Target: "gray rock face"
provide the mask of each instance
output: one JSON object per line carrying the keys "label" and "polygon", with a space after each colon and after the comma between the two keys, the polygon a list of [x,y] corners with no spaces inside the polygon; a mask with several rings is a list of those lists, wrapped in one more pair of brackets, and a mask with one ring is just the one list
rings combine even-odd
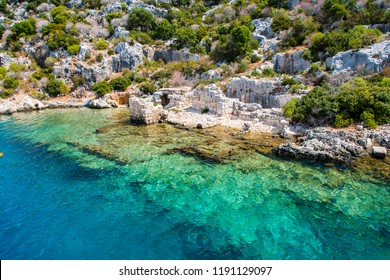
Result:
{"label": "gray rock face", "polygon": [[386,157],[387,151],[385,147],[381,147],[376,146],[372,147],[372,156],[375,158],[380,159],[384,159]]}
{"label": "gray rock face", "polygon": [[268,17],[270,18],[262,18],[253,20],[252,23],[255,28],[255,29],[252,34],[253,34],[253,37],[259,41],[260,44],[265,38],[269,39],[277,37],[277,33],[273,32],[271,26],[272,22],[272,18]]}
{"label": "gray rock face", "polygon": [[371,72],[378,73],[382,71],[385,66],[390,65],[390,39],[373,45],[367,48],[362,49],[358,50],[349,50],[345,52],[341,52],[332,57],[326,59],[326,64],[328,69],[332,70],[334,74],[341,72],[347,72],[351,74],[357,71],[362,71],[367,74]]}
{"label": "gray rock face", "polygon": [[117,38],[123,37],[127,37],[129,35],[129,31],[128,31],[124,28],[119,26],[114,29],[114,33],[112,37]]}
{"label": "gray rock face", "polygon": [[108,14],[115,12],[120,12],[122,11],[122,7],[120,2],[119,1],[111,4],[106,5],[104,9],[104,16],[106,16]]}
{"label": "gray rock face", "polygon": [[79,52],[77,56],[79,60],[84,60],[86,59],[86,55],[90,52],[90,49],[88,45],[82,44],[81,43]]}
{"label": "gray rock face", "polygon": [[217,79],[221,78],[221,75],[219,71],[215,70],[209,70],[207,71],[202,73],[200,77],[201,80],[210,80]]}
{"label": "gray rock face", "polygon": [[280,108],[286,103],[293,98],[299,97],[291,94],[282,94],[278,92],[278,87],[280,86],[281,82],[277,80],[263,79],[250,79],[244,76],[240,77],[232,78],[231,82],[227,85],[226,96],[230,98],[236,98],[240,101],[246,103],[256,103],[260,104],[264,108]]}
{"label": "gray rock face", "polygon": [[130,45],[130,44],[126,42],[118,44],[114,49],[119,54],[120,68],[126,68],[133,69],[137,67],[143,63],[144,59],[143,54],[142,45],[138,43],[133,44],[135,45]]}
{"label": "gray rock face", "polygon": [[131,97],[129,100],[130,118],[131,122],[145,124],[150,124],[159,122],[162,119],[163,109],[162,105],[153,102],[152,98],[145,98]]}
{"label": "gray rock face", "polygon": [[142,3],[132,3],[136,1],[127,1],[128,6],[128,12],[130,12],[132,8],[136,7],[140,7],[145,9],[149,11],[156,17],[162,18],[166,16],[168,11],[167,10],[162,8],[158,8],[152,5],[147,4],[140,2]]}
{"label": "gray rock face", "polygon": [[291,53],[278,53],[274,55],[273,59],[275,72],[280,73],[292,74],[296,73],[301,72],[311,67],[311,62],[306,60],[302,57],[303,50],[301,50]]}
{"label": "gray rock face", "polygon": [[70,8],[80,8],[84,6],[82,5],[84,5],[82,0],[69,0],[68,2],[67,0],[66,6]]}
{"label": "gray rock face", "polygon": [[70,57],[65,59],[61,60],[60,64],[53,67],[53,74],[58,78],[64,79],[67,84],[73,84],[72,79],[75,76],[80,76],[84,78],[86,87],[90,89],[92,85],[98,81],[105,79],[105,78],[113,73],[111,66],[108,61],[104,61],[96,65],[89,65],[83,62],[79,61],[74,62]]}
{"label": "gray rock face", "polygon": [[291,10],[301,1],[299,0],[290,0],[286,1],[288,2],[288,8]]}
{"label": "gray rock face", "polygon": [[199,61],[201,58],[201,56],[197,54],[190,53],[190,52],[175,50],[155,50],[153,59],[157,61],[162,58],[166,63],[170,62],[187,61],[191,60],[195,61]]}

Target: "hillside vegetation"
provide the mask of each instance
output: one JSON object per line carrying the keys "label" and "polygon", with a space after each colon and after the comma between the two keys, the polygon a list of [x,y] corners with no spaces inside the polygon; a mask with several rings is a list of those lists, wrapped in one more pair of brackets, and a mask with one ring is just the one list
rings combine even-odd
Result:
{"label": "hillside vegetation", "polygon": [[[332,124],[337,127],[347,126],[354,122],[363,122],[369,128],[390,122],[390,64],[375,72],[356,71],[352,74],[337,75],[325,66],[326,60],[343,51],[360,49],[389,39],[390,1],[321,0],[312,1],[244,0],[231,1],[153,0],[138,1],[98,0],[4,1],[0,2],[0,26],[2,59],[0,70],[0,96],[4,99],[20,91],[41,99],[70,94],[82,89],[91,90],[98,96],[114,92],[137,90],[145,94],[151,94],[162,87],[189,86],[212,83],[224,84],[231,77],[242,75],[254,78],[279,78],[289,93],[309,91],[303,98],[292,100],[284,106],[284,113],[295,122],[303,122],[311,125]],[[298,73],[284,73],[275,70],[271,62],[276,53],[293,52],[301,49],[303,59],[310,62],[311,67]],[[271,18],[270,31],[274,36],[255,37],[257,27],[254,20]],[[129,65],[120,62],[120,70],[107,72],[95,72],[118,64],[117,60],[134,55],[140,43],[137,55],[146,58],[134,58]],[[189,58],[166,61],[167,52],[158,59],[156,53],[162,50],[180,51],[169,55]],[[147,57],[153,50],[154,56]]]}

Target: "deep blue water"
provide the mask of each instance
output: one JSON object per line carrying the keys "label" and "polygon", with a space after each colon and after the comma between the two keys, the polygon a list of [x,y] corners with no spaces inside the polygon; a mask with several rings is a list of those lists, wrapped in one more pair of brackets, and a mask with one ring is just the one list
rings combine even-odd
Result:
{"label": "deep blue water", "polygon": [[[388,181],[375,179],[351,170],[272,159],[249,151],[243,151],[243,156],[223,164],[205,162],[194,157],[166,151],[175,147],[212,141],[196,133],[180,130],[164,125],[148,127],[134,127],[124,121],[126,117],[114,110],[98,111],[82,109],[78,110],[55,110],[0,118],[0,183],[0,259],[390,259],[390,189]],[[223,149],[225,144],[223,140],[213,139]],[[96,134],[95,128],[105,128],[104,133]]]}

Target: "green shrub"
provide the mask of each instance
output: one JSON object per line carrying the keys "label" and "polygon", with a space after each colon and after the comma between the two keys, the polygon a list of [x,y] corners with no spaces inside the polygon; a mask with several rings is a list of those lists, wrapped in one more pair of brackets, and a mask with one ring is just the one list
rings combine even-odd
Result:
{"label": "green shrub", "polygon": [[108,48],[108,43],[106,43],[104,39],[100,39],[96,42],[95,46],[97,50],[104,50]]}
{"label": "green shrub", "polygon": [[45,92],[51,97],[55,97],[61,95],[65,95],[69,93],[69,87],[61,80],[49,79],[45,88]]}
{"label": "green shrub", "polygon": [[80,40],[77,38],[73,37],[73,36],[62,31],[53,34],[48,38],[47,43],[48,46],[50,50],[56,50],[60,48],[65,49],[65,50],[69,47],[75,45],[80,45]]}
{"label": "green shrub", "polygon": [[282,109],[283,109],[283,113],[285,117],[291,118],[294,114],[296,107],[297,102],[298,100],[297,98],[293,98],[284,105]]}
{"label": "green shrub", "polygon": [[30,96],[36,99],[37,99],[41,100],[46,99],[46,95],[45,94],[41,92],[34,91],[30,93]]}
{"label": "green shrub", "polygon": [[13,77],[5,77],[5,78],[3,82],[3,87],[6,89],[15,89],[20,85],[20,81]]}
{"label": "green shrub", "polygon": [[310,61],[314,60],[313,59],[313,57],[309,49],[304,49],[302,53],[303,60],[304,59]]}
{"label": "green shrub", "polygon": [[201,114],[206,114],[210,112],[210,109],[207,107],[205,107],[201,109]]}
{"label": "green shrub", "polygon": [[144,94],[152,94],[157,91],[157,87],[153,83],[147,82],[143,82],[140,87],[140,91]]}
{"label": "green shrub", "polygon": [[112,19],[119,18],[123,15],[122,14],[121,12],[113,12],[106,15],[106,20],[110,23]]}
{"label": "green shrub", "polygon": [[138,42],[142,44],[146,44],[149,45],[153,44],[153,40],[152,39],[149,35],[150,34],[143,32],[134,30],[129,32],[129,37],[130,37]]}
{"label": "green shrub", "polygon": [[67,52],[71,55],[77,55],[79,53],[80,47],[79,45],[72,45],[67,48]]}
{"label": "green shrub", "polygon": [[96,61],[98,62],[102,62],[104,57],[103,58],[103,54],[102,53],[98,53],[96,57]]}
{"label": "green shrub", "polygon": [[125,91],[130,84],[131,83],[130,80],[123,77],[119,77],[110,81],[110,85],[112,89],[119,91]]}
{"label": "green shrub", "polygon": [[5,77],[7,73],[7,69],[6,68],[1,66],[0,69],[0,79],[4,79],[4,77]]}
{"label": "green shrub", "polygon": [[103,81],[97,83],[92,86],[92,90],[96,93],[97,96],[102,96],[108,93],[112,90],[110,83]]}
{"label": "green shrub", "polygon": [[347,127],[353,123],[353,119],[349,118],[344,118],[344,116],[340,114],[337,114],[335,118],[334,125],[334,126],[338,128]]}
{"label": "green shrub", "polygon": [[292,25],[292,22],[290,18],[287,13],[283,10],[279,10],[273,18],[273,23],[272,21],[271,27],[273,31],[278,33],[278,32],[289,29]]}
{"label": "green shrub", "polygon": [[23,64],[18,64],[14,62],[9,65],[9,70],[16,73],[19,73],[26,70],[26,66]]}
{"label": "green shrub", "polygon": [[374,114],[373,114],[368,111],[365,111],[361,114],[360,119],[362,121],[363,121],[365,126],[372,129],[376,128],[378,125],[375,121],[374,117],[375,118]]}
{"label": "green shrub", "polygon": [[273,77],[277,75],[275,71],[271,68],[267,67],[268,68],[264,68],[262,72],[262,75],[265,77]]}
{"label": "green shrub", "polygon": [[282,81],[282,85],[288,85],[290,86],[298,84],[299,83],[292,78],[285,76],[284,77]]}
{"label": "green shrub", "polygon": [[30,20],[26,20],[15,23],[11,28],[11,31],[16,34],[17,34],[18,37],[22,37],[27,35],[34,35],[36,32],[36,20],[32,18],[28,19]]}
{"label": "green shrub", "polygon": [[144,32],[151,30],[154,27],[155,23],[155,19],[153,14],[149,11],[143,8],[137,7],[133,8],[132,8],[129,14],[127,24],[127,28],[130,30],[140,30]]}
{"label": "green shrub", "polygon": [[195,46],[198,42],[198,40],[195,32],[193,29],[184,27],[183,27],[176,29],[175,38],[175,43],[178,49],[186,47],[189,48]]}
{"label": "green shrub", "polygon": [[175,28],[174,27],[168,20],[164,19],[159,23],[158,23],[153,34],[154,34],[154,38],[163,40],[167,40],[171,38],[175,32]]}

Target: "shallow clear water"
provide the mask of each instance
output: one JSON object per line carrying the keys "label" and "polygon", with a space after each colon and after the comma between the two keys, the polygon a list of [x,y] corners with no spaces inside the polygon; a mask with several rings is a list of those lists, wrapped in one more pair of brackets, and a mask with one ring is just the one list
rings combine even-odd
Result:
{"label": "shallow clear water", "polygon": [[54,110],[0,117],[0,151],[4,154],[0,159],[0,259],[390,259],[390,189],[388,181],[375,179],[365,174],[350,170],[276,159],[264,156],[247,146],[242,146],[242,142],[262,142],[266,139],[238,140],[234,133],[220,128],[207,131],[185,131],[167,125],[133,126],[127,123],[127,110],[103,110],[75,109],[71,110]]}

